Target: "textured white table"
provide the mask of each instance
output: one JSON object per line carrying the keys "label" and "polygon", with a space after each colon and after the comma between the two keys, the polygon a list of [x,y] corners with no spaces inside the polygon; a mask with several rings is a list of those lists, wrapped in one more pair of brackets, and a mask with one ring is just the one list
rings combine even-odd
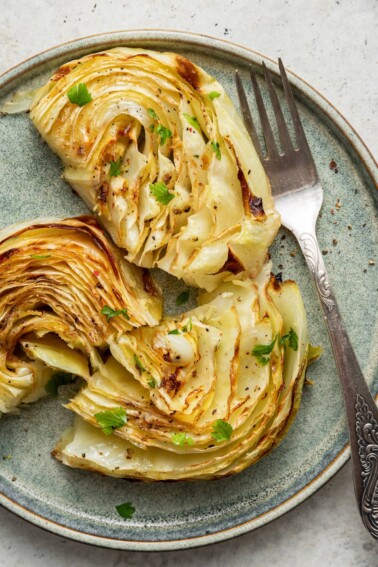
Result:
{"label": "textured white table", "polygon": [[[377,122],[377,80],[376,57],[378,50],[378,5],[376,0],[195,0],[184,1],[154,0],[77,0],[0,0],[0,72],[40,51],[62,42],[90,34],[133,28],[170,28],[207,34],[239,43],[273,57],[282,56],[287,66],[300,75],[324,94],[340,109],[362,136],[374,154],[378,155]],[[298,508],[264,528],[236,539],[209,547],[181,552],[144,554],[131,552],[119,552],[93,548],[63,539],[43,531],[0,509],[0,567],[127,567],[186,567],[190,566],[223,567],[374,567],[378,566],[378,547],[362,527],[354,502],[350,462],[325,487]]]}

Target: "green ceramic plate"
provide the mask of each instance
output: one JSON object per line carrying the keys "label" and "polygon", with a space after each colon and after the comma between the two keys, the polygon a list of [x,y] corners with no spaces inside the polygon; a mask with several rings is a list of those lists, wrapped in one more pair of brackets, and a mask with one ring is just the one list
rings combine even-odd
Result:
{"label": "green ceramic plate", "polygon": [[[47,398],[23,410],[19,416],[7,417],[0,421],[0,501],[5,507],[41,527],[83,542],[121,549],[146,550],[170,550],[217,542],[246,532],[269,522],[300,503],[328,480],[348,458],[346,423],[338,380],[318,302],[302,257],[292,236],[282,229],[272,250],[275,269],[299,282],[306,305],[312,342],[324,346],[324,356],[308,373],[314,384],[306,387],[298,416],[283,443],[253,467],[236,476],[216,481],[148,484],[118,480],[64,467],[50,456],[50,450],[73,416],[56,401]],[[318,236],[351,340],[367,380],[374,393],[378,388],[377,355],[377,268],[368,262],[377,255],[376,166],[366,147],[345,119],[318,93],[294,74],[290,75],[307,135],[323,185],[325,196],[323,210],[318,226]],[[85,207],[60,178],[61,165],[59,160],[40,139],[26,114],[0,118],[0,226],[35,217],[76,215],[85,211]],[[178,52],[189,57],[219,79],[236,101],[233,73],[236,66],[243,71],[250,62],[260,73],[262,58],[273,72],[277,74],[277,65],[261,55],[244,48],[208,37],[169,31],[130,31],[85,38],[47,51],[15,67],[0,78],[1,100],[15,89],[29,89],[42,84],[53,70],[65,62],[90,52],[119,45],[131,45]],[[115,513],[115,505],[130,500],[137,509],[132,520],[124,521]],[[337,169],[330,169],[331,159],[337,163]],[[334,206],[339,198],[342,208]]]}

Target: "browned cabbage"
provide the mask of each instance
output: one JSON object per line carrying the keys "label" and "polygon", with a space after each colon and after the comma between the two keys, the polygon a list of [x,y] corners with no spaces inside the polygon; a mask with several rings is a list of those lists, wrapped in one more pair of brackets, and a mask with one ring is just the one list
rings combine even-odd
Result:
{"label": "browned cabbage", "polygon": [[[299,406],[304,377],[309,355],[306,318],[299,290],[293,281],[281,283],[269,277],[269,265],[257,280],[237,279],[224,283],[210,294],[202,295],[197,308],[176,318],[167,318],[157,327],[135,329],[110,341],[112,355],[103,368],[88,379],[86,387],[71,400],[67,407],[77,414],[74,426],[64,435],[53,453],[68,466],[90,469],[116,477],[131,477],[150,480],[209,479],[238,472],[255,462],[283,438]],[[97,417],[102,413],[119,411],[126,412],[127,422],[106,436]],[[257,345],[267,345],[274,343],[270,353],[262,357],[256,356],[254,349]],[[281,339],[291,333],[298,338],[293,343]]]}
{"label": "browned cabbage", "polygon": [[[220,83],[195,64],[177,54],[121,47],[92,55],[64,64],[37,93],[31,106],[31,118],[42,136],[65,164],[64,177],[98,216],[116,244],[127,251],[127,257],[132,262],[145,267],[157,266],[192,285],[209,290],[214,289],[227,275],[246,271],[254,278],[266,260],[267,250],[277,232],[280,222],[273,201],[268,180],[247,132],[230,99]],[[82,99],[67,96],[79,86],[90,94]]]}
{"label": "browned cabbage", "polygon": [[[109,338],[142,325],[156,325],[160,319],[162,307],[160,293],[147,271],[131,265],[124,260],[120,252],[106,237],[93,218],[88,216],[74,219],[47,219],[17,224],[0,231],[0,414],[13,411],[21,402],[28,403],[45,394],[45,385],[55,371],[60,370],[88,379],[91,373],[102,366],[101,350],[107,347]],[[110,318],[101,312],[105,307],[123,312]]]}

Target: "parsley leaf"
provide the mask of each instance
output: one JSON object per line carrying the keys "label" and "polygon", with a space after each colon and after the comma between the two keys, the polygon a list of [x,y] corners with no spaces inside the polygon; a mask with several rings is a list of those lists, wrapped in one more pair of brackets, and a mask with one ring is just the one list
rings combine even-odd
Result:
{"label": "parsley leaf", "polygon": [[184,118],[188,121],[187,122],[197,130],[201,132],[201,128],[199,123],[196,117],[193,117],[186,113],[183,113]]}
{"label": "parsley leaf", "polygon": [[182,332],[191,332],[192,330],[192,318],[190,318],[188,322],[185,326],[182,327]]}
{"label": "parsley leaf", "polygon": [[153,119],[158,121],[159,119],[155,111],[151,108],[149,108],[148,111],[148,113]]}
{"label": "parsley leaf", "polygon": [[219,143],[217,142],[211,142],[211,147],[216,156],[216,157],[219,161],[221,158],[221,152],[219,147]]}
{"label": "parsley leaf", "polygon": [[270,359],[265,355],[269,355],[272,351],[277,338],[277,335],[270,344],[264,345],[255,345],[255,346],[252,350],[252,356],[256,357],[258,363],[262,366],[264,366],[268,364]]}
{"label": "parsley leaf", "polygon": [[[149,127],[149,128],[151,132],[156,132],[160,137],[160,145],[163,146],[167,140],[168,139],[172,137],[172,133],[170,129],[165,127],[160,123],[156,124],[158,125],[152,124]],[[148,108],[148,113],[155,121],[159,121],[159,118],[156,113],[152,108]]]}
{"label": "parsley leaf", "polygon": [[51,255],[49,254],[43,254],[39,255],[37,254],[33,254],[29,256],[34,259],[45,259],[51,257]]}
{"label": "parsley leaf", "polygon": [[155,378],[151,376],[150,377],[147,382],[148,385],[152,388],[156,388],[157,386],[157,382]]}
{"label": "parsley leaf", "polygon": [[136,367],[142,372],[146,372],[146,368],[143,365],[139,358],[135,353],[134,355],[134,359]]}
{"label": "parsley leaf", "polygon": [[160,137],[160,144],[162,147],[165,143],[167,139],[172,137],[172,133],[169,129],[165,127],[160,124],[158,124],[155,129],[155,131]]}
{"label": "parsley leaf", "polygon": [[187,434],[183,432],[179,432],[177,433],[173,433],[171,436],[173,443],[183,448],[185,444],[188,445],[193,445],[194,441],[191,437],[186,435]]}
{"label": "parsley leaf", "polygon": [[118,513],[122,518],[127,519],[131,519],[133,515],[136,510],[135,507],[132,506],[131,502],[127,502],[116,506],[116,509]]}
{"label": "parsley leaf", "polygon": [[92,97],[88,90],[86,85],[84,83],[80,83],[73,86],[68,90],[67,95],[71,103],[76,104],[81,107],[87,104],[92,101]]}
{"label": "parsley leaf", "polygon": [[72,383],[76,380],[77,376],[73,374],[60,371],[52,375],[45,387],[46,392],[53,397],[58,397],[58,390],[60,386],[67,385]]}
{"label": "parsley leaf", "polygon": [[190,292],[188,289],[177,296],[176,301],[176,305],[179,306],[180,306],[188,302],[190,296]]}
{"label": "parsley leaf", "polygon": [[121,315],[123,315],[128,321],[130,318],[126,309],[125,308],[118,310],[113,309],[107,305],[102,308],[101,313],[102,314],[106,316],[107,320],[108,323],[111,318]]}
{"label": "parsley leaf", "polygon": [[295,331],[291,328],[290,329],[289,333],[283,336],[279,339],[279,344],[282,345],[287,345],[295,351],[299,350],[298,349],[298,336]]}
{"label": "parsley leaf", "polygon": [[121,427],[127,423],[127,416],[126,411],[123,407],[119,407],[110,410],[106,410],[95,414],[94,416],[97,422],[101,426],[102,432],[106,435],[111,435],[115,429]]}
{"label": "parsley leaf", "polygon": [[118,160],[110,162],[110,167],[109,176],[112,177],[116,177],[120,175],[121,174],[122,158],[121,156]]}
{"label": "parsley leaf", "polygon": [[216,98],[220,97],[221,95],[222,94],[216,91],[213,91],[209,93],[208,96],[210,100],[214,100]]}
{"label": "parsley leaf", "polygon": [[220,442],[230,440],[233,430],[232,426],[228,423],[221,419],[217,419],[213,426],[212,437],[218,442]]}
{"label": "parsley leaf", "polygon": [[168,335],[178,335],[180,334],[180,330],[176,329],[174,329],[170,331],[169,330]]}
{"label": "parsley leaf", "polygon": [[150,184],[150,190],[151,192],[158,202],[162,203],[160,204],[168,205],[169,203],[175,196],[174,194],[169,192],[168,188],[164,182],[157,182],[153,184]]}

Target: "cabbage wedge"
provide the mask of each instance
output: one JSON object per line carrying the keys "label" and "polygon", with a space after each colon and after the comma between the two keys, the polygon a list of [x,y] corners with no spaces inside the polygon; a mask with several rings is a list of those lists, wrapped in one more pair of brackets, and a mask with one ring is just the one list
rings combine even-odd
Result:
{"label": "cabbage wedge", "polygon": [[[67,407],[76,413],[74,425],[65,433],[54,450],[55,456],[68,466],[92,470],[117,477],[153,480],[210,479],[239,472],[255,462],[282,439],[298,409],[309,352],[306,317],[298,286],[292,281],[281,283],[271,276],[269,263],[255,280],[238,278],[225,282],[214,291],[200,295],[198,307],[176,318],[165,318],[159,326],[134,329],[109,341],[112,355],[101,369],[88,379],[85,388],[74,397]],[[99,417],[123,411],[126,420],[110,431],[104,430]]]}
{"label": "cabbage wedge", "polygon": [[268,247],[272,243],[280,224],[279,215],[275,209],[268,181],[255,149],[233,104],[220,83],[195,64],[177,54],[122,47],[118,47],[63,64],[36,94],[30,108],[32,121],[42,136],[64,163],[64,177],[98,217],[117,245],[127,251],[127,258],[137,265],[149,268],[156,266],[192,285],[211,291],[229,275],[246,271],[249,276],[256,277],[266,260]]}
{"label": "cabbage wedge", "polygon": [[16,224],[0,231],[0,414],[12,412],[22,403],[31,402],[46,394],[46,385],[57,369],[89,380],[92,371],[100,369],[103,363],[101,353],[108,345],[108,338],[142,325],[156,325],[161,318],[162,304],[159,291],[148,273],[126,262],[121,253],[105,236],[92,216],[70,219],[47,219]]}

